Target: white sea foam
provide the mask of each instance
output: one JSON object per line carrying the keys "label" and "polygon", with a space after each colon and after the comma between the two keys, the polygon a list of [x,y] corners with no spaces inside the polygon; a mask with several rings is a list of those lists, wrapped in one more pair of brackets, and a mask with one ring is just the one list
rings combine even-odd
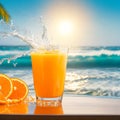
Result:
{"label": "white sea foam", "polygon": [[12,51],[9,50],[5,51],[0,50],[0,56],[13,55],[23,54],[27,51],[22,51],[18,50]]}
{"label": "white sea foam", "polygon": [[120,56],[120,50],[112,51],[114,50],[104,50],[106,49],[98,50],[81,50],[80,52],[79,48],[77,52],[73,50],[70,51],[69,55],[74,57],[75,56],[84,56],[82,57],[89,56],[98,56],[105,55],[109,56],[114,55]]}

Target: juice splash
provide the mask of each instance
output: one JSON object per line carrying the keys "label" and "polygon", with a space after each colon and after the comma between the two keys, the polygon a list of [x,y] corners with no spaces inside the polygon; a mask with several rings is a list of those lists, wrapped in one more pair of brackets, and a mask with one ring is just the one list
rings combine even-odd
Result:
{"label": "juice splash", "polygon": [[10,24],[6,24],[3,20],[0,20],[0,39],[5,39],[10,37],[14,37],[19,39],[23,41],[33,48],[45,47],[49,47],[50,43],[50,39],[48,39],[47,30],[47,28],[44,23],[42,19],[42,17],[40,17],[40,21],[39,22],[40,28],[39,35],[32,34],[34,33],[32,31],[22,30],[21,31],[17,30],[17,29],[14,24],[12,20]]}
{"label": "juice splash", "polygon": [[15,38],[19,39],[23,41],[28,45],[32,48],[29,51],[21,53],[22,54],[18,54],[14,56],[12,56],[8,58],[5,57],[5,58],[0,59],[0,63],[1,65],[4,61],[8,61],[6,62],[10,63],[10,61],[15,60],[18,58],[28,55],[30,55],[31,51],[34,49],[38,48],[42,46],[42,47],[47,48],[50,46],[50,41],[47,36],[47,29],[44,23],[43,22],[42,17],[40,17],[40,21],[39,23],[41,32],[40,30],[39,35],[39,36],[33,34],[33,32],[24,30],[24,33],[23,30],[21,34],[21,31],[17,30],[17,29],[12,20],[11,20],[10,24],[5,24],[7,23],[2,20],[0,20],[0,40],[7,40],[7,39],[12,37],[12,39],[11,40]]}

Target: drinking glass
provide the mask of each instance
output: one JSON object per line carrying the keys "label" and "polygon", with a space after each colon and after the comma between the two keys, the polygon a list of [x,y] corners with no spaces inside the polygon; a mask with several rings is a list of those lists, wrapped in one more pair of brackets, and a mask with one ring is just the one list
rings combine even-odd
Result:
{"label": "drinking glass", "polygon": [[39,49],[34,50],[31,52],[32,68],[33,75],[34,87],[36,95],[36,102],[42,102],[43,104],[43,101],[48,103],[55,102],[60,102],[61,104],[64,90],[64,86],[66,73],[67,57],[68,50],[67,48],[55,47],[54,48],[46,49],[39,48]]}

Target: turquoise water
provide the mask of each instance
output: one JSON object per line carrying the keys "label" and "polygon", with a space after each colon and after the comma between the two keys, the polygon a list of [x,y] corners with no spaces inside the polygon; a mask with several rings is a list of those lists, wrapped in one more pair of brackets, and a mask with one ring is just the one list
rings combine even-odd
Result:
{"label": "turquoise water", "polygon": [[[68,59],[67,70],[65,85],[65,93],[68,94],[86,95],[103,96],[109,96],[120,97],[120,48],[119,46],[115,46],[109,47],[111,46],[107,47],[83,47],[73,48],[69,49]],[[28,46],[0,46],[0,72],[8,75],[11,77],[18,77],[24,80],[28,85],[30,89],[30,93],[31,95],[34,91],[32,73],[31,61],[30,54],[31,48]]]}

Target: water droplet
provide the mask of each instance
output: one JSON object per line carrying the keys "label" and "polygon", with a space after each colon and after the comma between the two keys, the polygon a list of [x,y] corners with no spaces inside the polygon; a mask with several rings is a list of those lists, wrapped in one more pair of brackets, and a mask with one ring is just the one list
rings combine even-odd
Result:
{"label": "water droplet", "polygon": [[[39,35],[40,36],[36,36],[31,32],[33,31],[27,32],[29,31],[24,30],[24,34],[22,34],[19,32],[18,31],[15,25],[14,24],[13,20],[12,19],[10,24],[6,24],[3,20],[0,20],[0,38],[2,39],[6,39],[10,37],[17,38],[18,38],[26,43],[33,48],[45,47],[43,48],[48,49],[50,48],[50,42],[47,35],[47,28],[43,21],[43,17],[41,15],[39,23],[42,28],[42,30]],[[7,58],[2,58],[2,60],[0,60],[0,64],[1,64],[5,61],[7,61],[8,65],[12,59],[13,60],[14,60],[20,57],[30,54],[31,50],[29,51],[28,51],[25,53],[20,54],[12,56],[13,57]],[[15,63],[13,65],[15,68],[17,64]],[[40,29],[41,31],[41,28]]]}

